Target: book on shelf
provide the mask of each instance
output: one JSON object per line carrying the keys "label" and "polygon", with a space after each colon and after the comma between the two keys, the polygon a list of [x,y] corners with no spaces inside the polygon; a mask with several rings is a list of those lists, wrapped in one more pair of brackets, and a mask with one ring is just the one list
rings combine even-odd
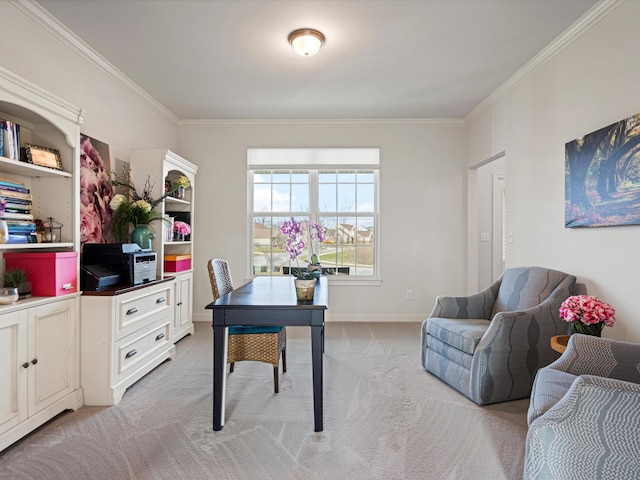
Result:
{"label": "book on shelf", "polygon": [[15,234],[10,232],[6,243],[9,244],[37,243],[37,236],[33,233],[19,233]]}
{"label": "book on shelf", "polygon": [[5,206],[5,212],[12,213],[30,214],[31,212],[31,204],[27,205],[16,205],[11,203],[7,203]]}
{"label": "book on shelf", "polygon": [[7,179],[0,177],[0,185],[3,185],[2,189],[6,187],[3,186],[8,186],[25,189],[26,187],[25,183],[15,181],[13,180]]}
{"label": "book on shelf", "polygon": [[6,206],[10,207],[15,208],[29,209],[32,204],[32,200],[30,199],[16,198],[12,198],[6,197],[7,202]]}
{"label": "book on shelf", "polygon": [[28,200],[31,201],[33,196],[29,193],[21,192],[10,190],[5,189],[0,186],[0,196],[2,197],[14,199]]}
{"label": "book on shelf", "polygon": [[36,226],[34,221],[24,220],[11,219],[4,220],[6,221],[9,233],[28,233],[36,231]]}
{"label": "book on shelf", "polygon": [[5,213],[0,213],[0,219],[3,220],[33,220],[34,218],[32,214],[28,213],[18,213],[10,212],[5,209]]}
{"label": "book on shelf", "polygon": [[20,153],[19,143],[20,131],[20,126],[12,121],[2,120],[1,124],[3,140],[3,156],[7,158],[18,160]]}

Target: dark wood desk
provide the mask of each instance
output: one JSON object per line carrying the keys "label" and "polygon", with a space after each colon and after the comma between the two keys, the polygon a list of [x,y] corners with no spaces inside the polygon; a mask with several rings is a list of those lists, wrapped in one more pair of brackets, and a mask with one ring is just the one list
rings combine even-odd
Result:
{"label": "dark wood desk", "polygon": [[205,307],[213,311],[213,346],[214,350],[213,371],[213,429],[218,432],[224,426],[225,408],[225,392],[227,348],[227,339],[226,330],[228,326],[241,325],[264,325],[309,326],[311,330],[311,342],[314,412],[315,431],[323,431],[323,363],[322,359],[324,342],[324,313],[327,308],[328,292],[327,279],[323,277],[319,279],[315,292],[313,302],[298,302],[296,298],[293,276],[264,276],[256,278]]}

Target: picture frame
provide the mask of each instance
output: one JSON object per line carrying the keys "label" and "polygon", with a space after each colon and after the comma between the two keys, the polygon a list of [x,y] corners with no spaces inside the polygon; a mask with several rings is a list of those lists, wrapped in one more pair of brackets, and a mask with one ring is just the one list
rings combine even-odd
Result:
{"label": "picture frame", "polygon": [[57,150],[27,143],[25,145],[25,157],[27,162],[35,165],[58,170],[62,170],[60,152]]}

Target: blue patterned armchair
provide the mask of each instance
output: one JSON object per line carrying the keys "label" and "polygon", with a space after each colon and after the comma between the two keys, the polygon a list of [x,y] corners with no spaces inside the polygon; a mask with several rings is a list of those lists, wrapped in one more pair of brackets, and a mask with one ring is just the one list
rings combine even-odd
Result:
{"label": "blue patterned armchair", "polygon": [[424,368],[479,405],[525,398],[530,395],[532,383],[538,369],[551,363],[559,355],[550,347],[550,337],[567,332],[567,324],[559,318],[559,309],[561,302],[574,293],[576,278],[565,273],[540,267],[519,267],[509,269],[493,284],[479,293],[465,297],[438,297],[431,315],[423,322],[421,332],[421,359]]}
{"label": "blue patterned armchair", "polygon": [[539,371],[534,382],[528,415],[529,430],[527,434],[524,478],[529,480],[574,479],[640,479],[640,344],[622,342],[586,335],[575,334],[570,337],[567,349],[558,360]]}

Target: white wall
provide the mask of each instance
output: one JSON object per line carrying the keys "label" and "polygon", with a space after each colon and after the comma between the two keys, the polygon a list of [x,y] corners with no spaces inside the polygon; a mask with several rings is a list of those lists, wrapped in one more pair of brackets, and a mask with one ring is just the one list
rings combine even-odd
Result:
{"label": "white wall", "polygon": [[475,112],[468,118],[468,166],[473,165],[503,150],[507,156],[508,229],[514,232],[514,242],[507,247],[508,266],[537,264],[572,273],[587,286],[588,292],[612,304],[617,311],[617,324],[613,329],[606,328],[603,334],[611,338],[640,342],[640,317],[637,307],[640,226],[607,227],[584,229],[564,229],[564,151],[565,143],[622,119],[640,112],[638,81],[640,77],[640,1],[625,1],[540,68],[502,95],[486,109]]}
{"label": "white wall", "polygon": [[[179,147],[186,157],[199,164],[196,218],[198,229],[194,258],[196,268],[194,310],[196,319],[210,320],[210,313],[202,308],[212,300],[205,265],[208,258],[219,257],[230,260],[235,284],[243,283],[248,273],[248,239],[246,151],[248,147],[332,147],[375,146],[381,149],[380,270],[383,282],[378,286],[330,286],[330,320],[379,321],[422,320],[428,315],[438,294],[464,293],[466,278],[465,256],[466,180],[464,129],[462,122],[417,121],[359,122],[185,122],[179,126]],[[404,299],[407,288],[413,291],[413,300]]]}
{"label": "white wall", "polygon": [[48,28],[46,16],[38,21],[17,6],[6,1],[0,1],[0,17],[2,25],[2,36],[6,45],[0,51],[0,65],[5,68],[57,96],[85,110],[86,114],[81,132],[106,143],[110,146],[111,158],[128,160],[130,147],[151,147],[176,148],[176,134],[175,121],[152,100],[148,100],[133,89],[130,81],[97,66],[100,60],[80,53]]}

